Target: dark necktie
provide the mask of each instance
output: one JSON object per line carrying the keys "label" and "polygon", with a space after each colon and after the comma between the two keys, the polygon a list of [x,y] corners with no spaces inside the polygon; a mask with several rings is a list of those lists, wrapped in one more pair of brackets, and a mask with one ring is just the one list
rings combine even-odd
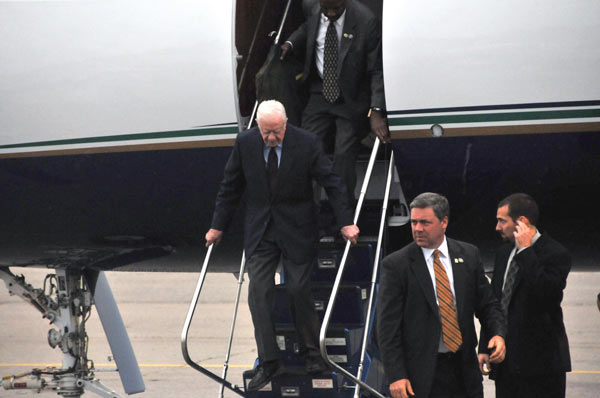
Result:
{"label": "dark necktie", "polygon": [[323,77],[323,93],[324,97],[328,102],[333,103],[339,98],[340,92],[337,77],[338,44],[337,33],[334,22],[330,20],[327,30],[325,39],[324,54]]}
{"label": "dark necktie", "polygon": [[450,286],[448,277],[440,258],[441,251],[435,249],[434,254],[434,269],[436,284],[436,290],[438,299],[443,338],[444,343],[451,352],[456,352],[460,347],[462,343],[462,337],[458,322],[456,309],[454,305],[453,295]]}
{"label": "dark necktie", "polygon": [[278,159],[275,147],[271,147],[268,157],[267,169],[271,191],[274,192],[277,180],[278,166]]}
{"label": "dark necktie", "polygon": [[502,293],[501,305],[505,315],[508,313],[508,307],[510,303],[512,295],[514,292],[517,276],[519,269],[518,263],[513,259],[510,264],[509,269],[507,273],[506,279]]}

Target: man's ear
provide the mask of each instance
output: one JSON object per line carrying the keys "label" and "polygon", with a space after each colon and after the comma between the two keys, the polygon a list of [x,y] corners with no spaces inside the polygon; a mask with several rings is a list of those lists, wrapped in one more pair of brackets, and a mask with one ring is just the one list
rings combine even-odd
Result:
{"label": "man's ear", "polygon": [[448,216],[445,216],[441,221],[441,223],[443,228],[447,228],[449,219],[448,220]]}
{"label": "man's ear", "polygon": [[517,220],[523,222],[525,225],[530,226],[531,226],[531,224],[528,218],[524,216],[520,216]]}

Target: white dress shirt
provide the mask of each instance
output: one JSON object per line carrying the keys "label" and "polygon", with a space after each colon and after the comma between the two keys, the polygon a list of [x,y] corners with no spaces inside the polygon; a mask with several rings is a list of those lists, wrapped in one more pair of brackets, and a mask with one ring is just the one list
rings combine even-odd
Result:
{"label": "white dress shirt", "polygon": [[[315,53],[315,60],[317,69],[320,77],[323,78],[324,50],[326,33],[328,27],[331,22],[329,20],[325,15],[321,13],[319,26],[316,40]],[[336,28],[338,40],[338,49],[341,42],[346,9],[342,14],[337,20],[333,22]]]}

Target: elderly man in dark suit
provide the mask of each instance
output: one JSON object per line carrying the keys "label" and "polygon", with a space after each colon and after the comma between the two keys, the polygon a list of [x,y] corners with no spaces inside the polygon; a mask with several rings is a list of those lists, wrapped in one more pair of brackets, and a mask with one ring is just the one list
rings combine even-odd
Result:
{"label": "elderly man in dark suit", "polygon": [[362,121],[369,117],[372,131],[384,142],[389,142],[389,134],[385,117],[385,105],[381,53],[381,28],[378,20],[369,9],[355,0],[320,0],[320,12],[309,17],[306,22],[295,31],[282,46],[282,60],[290,50],[305,58],[302,81],[307,86],[310,96],[302,117],[302,127],[317,134],[326,143],[330,142],[332,133],[334,133],[334,169],[340,176],[347,189],[350,200],[354,201],[354,189],[356,182],[356,174],[355,165],[358,152]]}
{"label": "elderly man in dark suit", "polygon": [[301,354],[305,357],[308,373],[318,373],[328,369],[320,356],[318,340],[319,324],[310,290],[310,270],[316,254],[318,239],[317,215],[313,198],[312,179],[325,188],[334,210],[344,238],[356,243],[359,231],[352,221],[353,214],[346,201],[345,190],[332,170],[331,163],[322,151],[320,141],[315,135],[288,124],[284,107],[281,103],[271,100],[260,103],[257,114],[258,127],[239,133],[225,168],[223,180],[218,194],[211,228],[206,235],[206,246],[219,241],[237,206],[243,193],[246,193],[246,204],[244,245],[250,282],[248,299],[254,326],[260,364],[247,390],[258,390],[282,370],[271,312],[274,298],[274,275],[281,259],[285,273],[285,283],[297,332],[304,344]]}
{"label": "elderly man in dark suit", "polygon": [[[541,233],[536,227],[539,214],[538,206],[530,195],[518,193],[509,196],[500,202],[497,209],[497,230],[506,242],[496,253],[495,266],[492,281],[492,287],[495,295],[500,300],[507,319],[507,359],[499,365],[492,365],[491,378],[495,379],[496,398],[523,398],[528,397],[561,398],[565,396],[566,384],[566,372],[571,370],[570,355],[561,304],[568,274],[571,266],[570,256],[566,249],[545,232]],[[479,345],[481,372],[489,374],[489,356],[487,347]],[[482,330],[481,337],[485,338],[487,332]]]}
{"label": "elderly man in dark suit", "polygon": [[477,337],[474,325],[474,314],[492,337],[485,345],[494,351],[490,358],[492,362],[502,361],[505,353],[504,339],[505,329],[505,320],[500,307],[484,274],[478,249],[470,244],[446,238],[445,232],[448,225],[449,205],[445,197],[434,193],[423,193],[415,198],[410,205],[412,230],[414,242],[384,258],[377,307],[377,337],[386,375],[390,384],[390,394],[395,398],[414,396],[418,398],[434,398],[483,397],[482,377],[479,370],[476,351]]}

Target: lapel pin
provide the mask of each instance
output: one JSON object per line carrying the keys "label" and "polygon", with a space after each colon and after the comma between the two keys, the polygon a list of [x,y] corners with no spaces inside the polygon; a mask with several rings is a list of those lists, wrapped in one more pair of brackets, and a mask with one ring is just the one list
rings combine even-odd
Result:
{"label": "lapel pin", "polygon": [[454,261],[456,263],[462,263],[464,262],[463,258],[455,258]]}
{"label": "lapel pin", "polygon": [[351,39],[353,38],[353,34],[344,33],[343,36],[345,38]]}

